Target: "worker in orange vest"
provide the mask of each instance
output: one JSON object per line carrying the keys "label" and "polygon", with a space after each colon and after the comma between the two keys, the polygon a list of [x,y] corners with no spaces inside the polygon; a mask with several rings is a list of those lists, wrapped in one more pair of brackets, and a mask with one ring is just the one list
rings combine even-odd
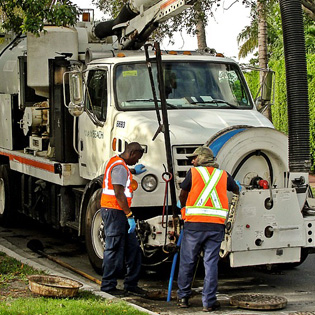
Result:
{"label": "worker in orange vest", "polygon": [[[146,171],[144,165],[140,164],[136,165],[134,169],[129,169],[127,165],[131,166],[137,164],[143,155],[144,151],[139,142],[132,142],[127,145],[124,152],[121,155],[112,157],[106,164],[103,182],[103,187],[101,199],[101,213],[104,224],[105,246],[103,261],[103,273],[101,286],[101,290],[115,296],[135,295],[145,297],[146,291],[138,287],[138,283],[141,267],[141,250],[135,232],[136,226],[134,216],[130,209],[133,194],[132,181],[132,174],[140,174]],[[116,288],[117,282],[117,278],[122,275],[125,262],[126,268],[126,274],[124,280],[124,291]]]}
{"label": "worker in orange vest", "polygon": [[203,311],[210,312],[220,308],[220,303],[216,300],[216,295],[218,280],[218,265],[220,245],[224,237],[225,221],[229,210],[227,191],[231,191],[237,195],[242,187],[227,172],[218,168],[219,166],[215,160],[212,150],[207,147],[198,147],[193,153],[187,156],[192,159],[193,168],[188,171],[184,180],[181,185],[181,190],[178,205],[181,209],[182,217],[185,222],[184,224],[183,235],[180,251],[180,260],[178,276],[178,303],[179,307],[184,308],[189,307],[189,298],[191,295],[191,285],[195,267],[200,251],[204,252],[203,258],[205,270],[204,284],[202,294]]}

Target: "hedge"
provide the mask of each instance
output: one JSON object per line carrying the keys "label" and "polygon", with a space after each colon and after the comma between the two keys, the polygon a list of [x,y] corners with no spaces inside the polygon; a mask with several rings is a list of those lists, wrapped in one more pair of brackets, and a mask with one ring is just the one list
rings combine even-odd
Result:
{"label": "hedge", "polygon": [[[287,103],[286,87],[285,64],[284,59],[280,60],[273,60],[268,63],[270,67],[275,73],[275,102],[272,106],[272,117],[275,128],[287,134],[288,132]],[[312,164],[311,171],[315,172],[315,55],[313,54],[307,56],[308,87],[309,96],[310,138],[310,152]],[[259,71],[252,71],[245,74],[246,79],[253,96],[255,97],[259,88]]]}

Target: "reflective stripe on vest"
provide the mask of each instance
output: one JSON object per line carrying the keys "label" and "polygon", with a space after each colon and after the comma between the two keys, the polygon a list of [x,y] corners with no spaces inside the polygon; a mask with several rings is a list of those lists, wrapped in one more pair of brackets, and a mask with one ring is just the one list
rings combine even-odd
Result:
{"label": "reflective stripe on vest", "polygon": [[[189,193],[186,205],[185,214],[185,220],[193,222],[204,222],[224,224],[226,218],[228,213],[228,200],[226,194],[226,175],[222,181],[222,174],[226,174],[224,171],[218,169],[207,167],[196,167],[191,169],[192,177],[192,189]],[[221,190],[218,194],[217,188]],[[209,172],[213,169],[212,173]]]}
{"label": "reflective stripe on vest", "polygon": [[[110,165],[106,172],[104,182],[105,184],[103,190],[103,194],[114,196],[115,196],[115,194],[114,189],[110,189],[108,188],[109,178],[109,173],[115,165],[120,164],[125,164],[120,160],[118,160],[116,161]],[[130,175],[128,172],[128,176],[124,193],[127,198],[132,198],[132,194],[129,189],[130,183]]]}
{"label": "reflective stripe on vest", "polygon": [[122,165],[126,169],[127,173],[127,178],[126,185],[124,191],[125,196],[126,196],[129,207],[131,206],[132,196],[133,196],[131,187],[132,175],[126,164],[123,159],[117,156],[113,156],[108,162],[106,166],[105,171],[103,182],[102,194],[101,199],[101,207],[116,209],[121,210],[123,209],[119,205],[115,195],[115,191],[111,182],[111,172],[114,167],[118,165]]}

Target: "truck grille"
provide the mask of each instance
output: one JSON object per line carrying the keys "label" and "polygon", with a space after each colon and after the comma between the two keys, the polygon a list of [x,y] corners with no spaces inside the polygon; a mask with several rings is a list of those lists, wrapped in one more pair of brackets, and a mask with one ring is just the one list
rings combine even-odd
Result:
{"label": "truck grille", "polygon": [[199,145],[193,145],[189,146],[173,146],[173,157],[174,173],[175,179],[174,177],[176,188],[180,189],[179,185],[184,179],[188,170],[190,169],[192,165],[189,159],[187,159],[186,155],[189,154],[193,153],[194,151]]}

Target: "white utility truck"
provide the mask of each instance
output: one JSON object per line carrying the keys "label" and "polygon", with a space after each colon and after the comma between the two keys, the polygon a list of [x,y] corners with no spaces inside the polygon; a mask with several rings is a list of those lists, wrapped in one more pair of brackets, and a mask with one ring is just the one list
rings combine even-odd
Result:
{"label": "white utility truck", "polygon": [[[154,265],[170,258],[178,236],[176,217],[169,209],[174,208],[169,188],[165,197],[166,186],[170,177],[165,178],[168,170],[167,154],[171,155],[175,195],[179,195],[179,186],[191,165],[185,156],[198,146],[206,144],[213,150],[222,169],[227,170],[243,187],[238,203],[233,204],[225,240],[222,244],[222,256],[228,256],[232,267],[264,264],[297,263],[315,246],[315,218],[308,206],[308,172],[289,172],[287,136],[274,129],[270,121],[257,111],[246,82],[238,64],[229,58],[206,52],[173,52],[163,51],[161,55],[163,84],[157,78],[158,66],[155,49],[138,50],[159,22],[179,13],[193,2],[185,0],[130,0],[118,20],[96,24],[89,9],[82,14],[88,20],[81,20],[74,28],[47,26],[41,37],[5,35],[0,48],[0,219],[3,224],[15,219],[15,213],[19,212],[59,229],[72,229],[85,238],[89,258],[94,268],[100,271],[104,246],[103,229],[99,206],[104,164],[112,155],[123,153],[126,143],[138,141],[146,151],[141,161],[148,171],[134,176],[135,192],[132,206],[137,219],[137,231],[147,265]],[[169,129],[170,152],[166,152],[165,139],[160,118],[162,98],[154,93],[158,88],[164,92]]]}

